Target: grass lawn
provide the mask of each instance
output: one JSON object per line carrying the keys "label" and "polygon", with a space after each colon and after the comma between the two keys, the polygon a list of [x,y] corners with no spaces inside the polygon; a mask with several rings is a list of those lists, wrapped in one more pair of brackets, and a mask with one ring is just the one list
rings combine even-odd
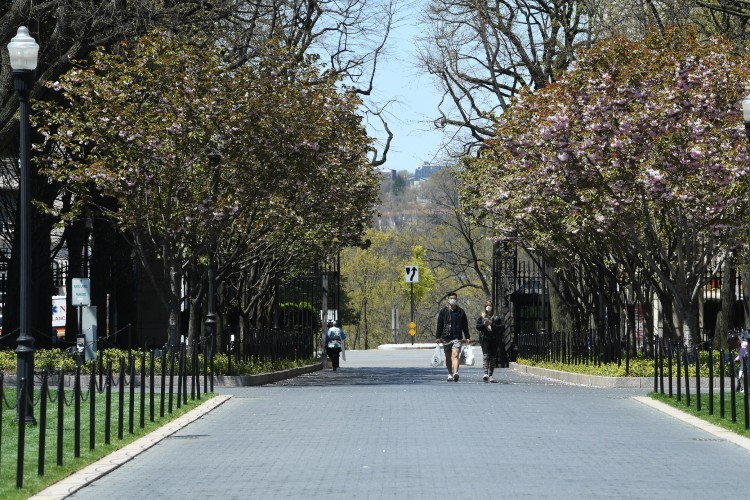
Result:
{"label": "grass lawn", "polygon": [[[14,409],[9,409],[4,401],[0,401],[0,432],[0,498],[6,500],[27,498],[56,482],[158,428],[201,404],[214,395],[201,394],[201,399],[191,400],[188,394],[188,403],[177,409],[176,385],[172,414],[168,413],[168,396],[165,396],[165,417],[160,419],[160,399],[157,391],[154,402],[154,422],[150,421],[149,393],[146,394],[144,412],[145,427],[140,428],[140,391],[136,390],[135,396],[133,433],[129,434],[129,391],[125,393],[123,408],[123,439],[118,441],[119,394],[112,388],[110,445],[105,445],[105,393],[96,393],[95,430],[95,449],[90,451],[90,404],[88,400],[81,403],[80,457],[74,458],[74,446],[75,422],[72,390],[65,393],[66,401],[72,405],[64,407],[62,467],[57,465],[57,402],[47,401],[47,419],[45,437],[46,442],[44,476],[38,476],[39,442],[41,419],[39,402],[34,407],[34,416],[37,422],[37,426],[26,426],[25,437],[23,488],[16,488],[18,445],[18,426],[15,421],[16,414]],[[6,402],[14,404],[16,396],[15,389],[4,387]],[[52,398],[58,394],[54,388],[51,392]]]}
{"label": "grass lawn", "polygon": [[649,393],[650,397],[696,417],[746,437],[750,438],[750,430],[745,429],[744,421],[745,417],[744,406],[744,394],[740,393],[736,393],[736,422],[733,423],[731,419],[731,403],[729,390],[725,392],[725,400],[724,405],[725,413],[724,418],[720,418],[720,397],[717,390],[714,394],[714,408],[713,415],[709,415],[709,399],[708,394],[702,392],[701,397],[701,411],[697,411],[695,392],[691,392],[691,406],[687,407],[684,392],[682,395],[682,400],[678,402],[676,396],[676,392],[671,399],[667,394]]}

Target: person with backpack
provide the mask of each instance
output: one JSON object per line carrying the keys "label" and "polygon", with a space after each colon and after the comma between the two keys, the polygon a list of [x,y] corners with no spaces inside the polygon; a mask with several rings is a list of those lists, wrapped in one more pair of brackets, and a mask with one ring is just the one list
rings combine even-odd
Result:
{"label": "person with backpack", "polygon": [[339,360],[343,346],[343,341],[347,338],[342,328],[342,324],[340,320],[336,320],[329,328],[326,333],[326,351],[332,365],[332,370],[335,371],[339,368]]}

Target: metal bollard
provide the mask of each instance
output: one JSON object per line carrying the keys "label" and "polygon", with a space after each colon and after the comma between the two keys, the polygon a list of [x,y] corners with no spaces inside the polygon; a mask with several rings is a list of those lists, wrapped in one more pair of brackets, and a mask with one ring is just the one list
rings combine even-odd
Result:
{"label": "metal bollard", "polygon": [[96,384],[96,363],[92,361],[91,364],[91,370],[89,388],[89,409],[90,407],[89,416],[89,449],[94,451],[95,447],[96,411],[96,406],[95,402],[97,389]]}
{"label": "metal bollard", "polygon": [[74,458],[80,458],[81,423],[81,410],[80,406],[81,400],[80,371],[80,365],[76,367],[74,387]]}
{"label": "metal bollard", "polygon": [[[38,465],[38,476],[43,476],[45,471],[46,438],[47,417],[46,412],[47,412],[48,382],[48,373],[46,369],[42,369],[42,374],[40,398],[39,440]],[[2,400],[0,398],[0,404],[2,404]]]}
{"label": "metal bollard", "polygon": [[105,444],[109,445],[111,441],[111,403],[112,369],[112,363],[110,359],[107,362],[106,388],[105,399]]}

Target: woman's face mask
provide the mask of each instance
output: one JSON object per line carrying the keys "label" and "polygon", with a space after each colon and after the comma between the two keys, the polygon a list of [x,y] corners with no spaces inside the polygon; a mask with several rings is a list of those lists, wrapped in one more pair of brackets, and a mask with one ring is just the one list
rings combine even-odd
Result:
{"label": "woman's face mask", "polygon": [[490,312],[492,312],[492,307],[490,306],[486,306],[485,310],[489,313]]}

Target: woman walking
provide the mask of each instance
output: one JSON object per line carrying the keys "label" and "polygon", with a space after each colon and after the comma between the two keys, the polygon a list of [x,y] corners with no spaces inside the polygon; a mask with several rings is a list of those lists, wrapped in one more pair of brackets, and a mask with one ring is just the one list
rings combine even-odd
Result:
{"label": "woman walking", "polygon": [[497,357],[499,342],[504,331],[504,326],[501,318],[496,315],[492,301],[488,300],[485,304],[484,309],[477,320],[476,329],[480,332],[479,336],[480,344],[483,354],[483,366],[484,374],[482,378],[485,382],[492,382],[494,369],[497,363]]}

